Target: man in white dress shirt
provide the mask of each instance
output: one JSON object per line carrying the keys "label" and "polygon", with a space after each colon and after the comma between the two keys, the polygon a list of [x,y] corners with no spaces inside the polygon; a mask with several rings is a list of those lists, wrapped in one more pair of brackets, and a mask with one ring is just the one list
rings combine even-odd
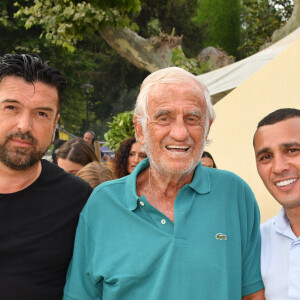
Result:
{"label": "man in white dress shirt", "polygon": [[259,122],[253,141],[255,153],[257,169],[260,176],[269,192],[282,207],[278,215],[264,223],[261,227],[262,248],[261,263],[261,268],[262,276],[265,287],[265,296],[267,300],[293,300],[300,299],[300,110],[289,108],[276,110],[268,115]]}

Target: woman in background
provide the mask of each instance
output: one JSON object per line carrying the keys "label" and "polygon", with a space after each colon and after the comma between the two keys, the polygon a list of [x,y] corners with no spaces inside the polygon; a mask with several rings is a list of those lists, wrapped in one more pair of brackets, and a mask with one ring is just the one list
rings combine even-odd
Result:
{"label": "woman in background", "polygon": [[208,152],[204,151],[201,158],[201,162],[202,166],[210,167],[213,168],[217,168],[213,158],[211,154]]}
{"label": "woman in background", "polygon": [[76,175],[77,176],[81,178],[90,184],[90,186],[94,188],[103,182],[107,181],[112,180],[114,179],[114,175],[111,169],[110,169],[106,166],[95,161],[89,163],[79,170]]}
{"label": "woman in background", "polygon": [[113,170],[116,178],[120,178],[130,174],[134,169],[140,161],[147,157],[141,145],[136,141],[135,137],[131,137],[126,139],[120,144],[119,148],[115,154],[115,157],[113,163]]}
{"label": "woman in background", "polygon": [[83,167],[89,163],[94,161],[98,161],[97,157],[91,145],[89,144],[81,138],[74,138],[67,141],[60,147],[56,156],[57,158],[57,164],[63,169],[67,172],[75,174]]}

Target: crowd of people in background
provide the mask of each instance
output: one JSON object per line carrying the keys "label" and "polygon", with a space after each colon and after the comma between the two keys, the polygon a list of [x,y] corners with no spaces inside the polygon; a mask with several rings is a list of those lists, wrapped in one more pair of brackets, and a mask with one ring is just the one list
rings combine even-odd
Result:
{"label": "crowd of people in background", "polygon": [[85,132],[83,138],[71,138],[70,140],[66,141],[59,140],[60,147],[54,147],[53,154],[55,153],[55,161],[53,158],[52,162],[56,164],[67,172],[71,173],[80,177],[89,183],[94,188],[102,182],[123,177],[130,174],[135,168],[146,156],[145,152],[140,144],[136,141],[135,137],[129,137],[124,139],[115,153],[113,158],[103,160],[103,157],[108,154],[102,154],[100,161],[95,152],[94,138],[95,134],[90,130]]}
{"label": "crowd of people in background", "polygon": [[54,143],[55,147],[53,151],[52,162],[56,164],[67,172],[71,173],[80,177],[89,183],[94,188],[102,182],[123,177],[132,173],[135,168],[143,159],[147,157],[143,148],[137,141],[135,137],[129,137],[124,139],[115,153],[113,158],[104,158],[108,155],[100,151],[101,155],[100,160],[95,153],[95,141],[96,134],[92,131],[89,130],[84,133],[83,138],[76,137],[66,141],[57,138]]}

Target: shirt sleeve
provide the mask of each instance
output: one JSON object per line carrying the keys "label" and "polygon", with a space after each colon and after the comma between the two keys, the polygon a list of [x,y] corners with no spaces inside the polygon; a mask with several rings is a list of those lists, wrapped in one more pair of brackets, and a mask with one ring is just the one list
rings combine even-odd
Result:
{"label": "shirt sleeve", "polygon": [[247,237],[245,250],[243,254],[243,265],[242,269],[243,279],[242,295],[245,296],[258,291],[264,288],[261,276],[260,265],[261,246],[260,229],[260,214],[258,206],[252,191],[248,186],[246,186],[245,193],[246,200],[247,218],[247,225],[245,229],[245,236]]}
{"label": "shirt sleeve", "polygon": [[92,265],[95,245],[94,238],[88,225],[85,221],[83,214],[81,214],[80,217],[76,233],[73,256],[68,269],[65,287],[64,288],[64,295],[63,300],[87,300],[91,299],[96,300],[102,299],[102,280],[95,282],[93,281],[92,270]]}

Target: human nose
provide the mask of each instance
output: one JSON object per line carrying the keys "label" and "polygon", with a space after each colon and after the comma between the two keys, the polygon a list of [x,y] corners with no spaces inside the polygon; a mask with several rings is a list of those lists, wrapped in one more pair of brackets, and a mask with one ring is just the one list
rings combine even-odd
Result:
{"label": "human nose", "polygon": [[133,157],[133,162],[137,164],[139,161],[139,155],[137,154],[136,153]]}
{"label": "human nose", "polygon": [[24,133],[26,132],[30,132],[32,129],[32,120],[30,114],[24,112],[24,113],[18,116],[18,120],[17,129],[22,132]]}
{"label": "human nose", "polygon": [[187,126],[184,121],[183,118],[179,117],[172,123],[170,134],[169,135],[175,140],[179,141],[183,141],[187,139],[189,135],[188,128],[187,130]]}
{"label": "human nose", "polygon": [[280,173],[288,169],[288,164],[286,160],[283,156],[284,155],[276,155],[278,156],[274,156],[273,161],[273,172],[276,173]]}

